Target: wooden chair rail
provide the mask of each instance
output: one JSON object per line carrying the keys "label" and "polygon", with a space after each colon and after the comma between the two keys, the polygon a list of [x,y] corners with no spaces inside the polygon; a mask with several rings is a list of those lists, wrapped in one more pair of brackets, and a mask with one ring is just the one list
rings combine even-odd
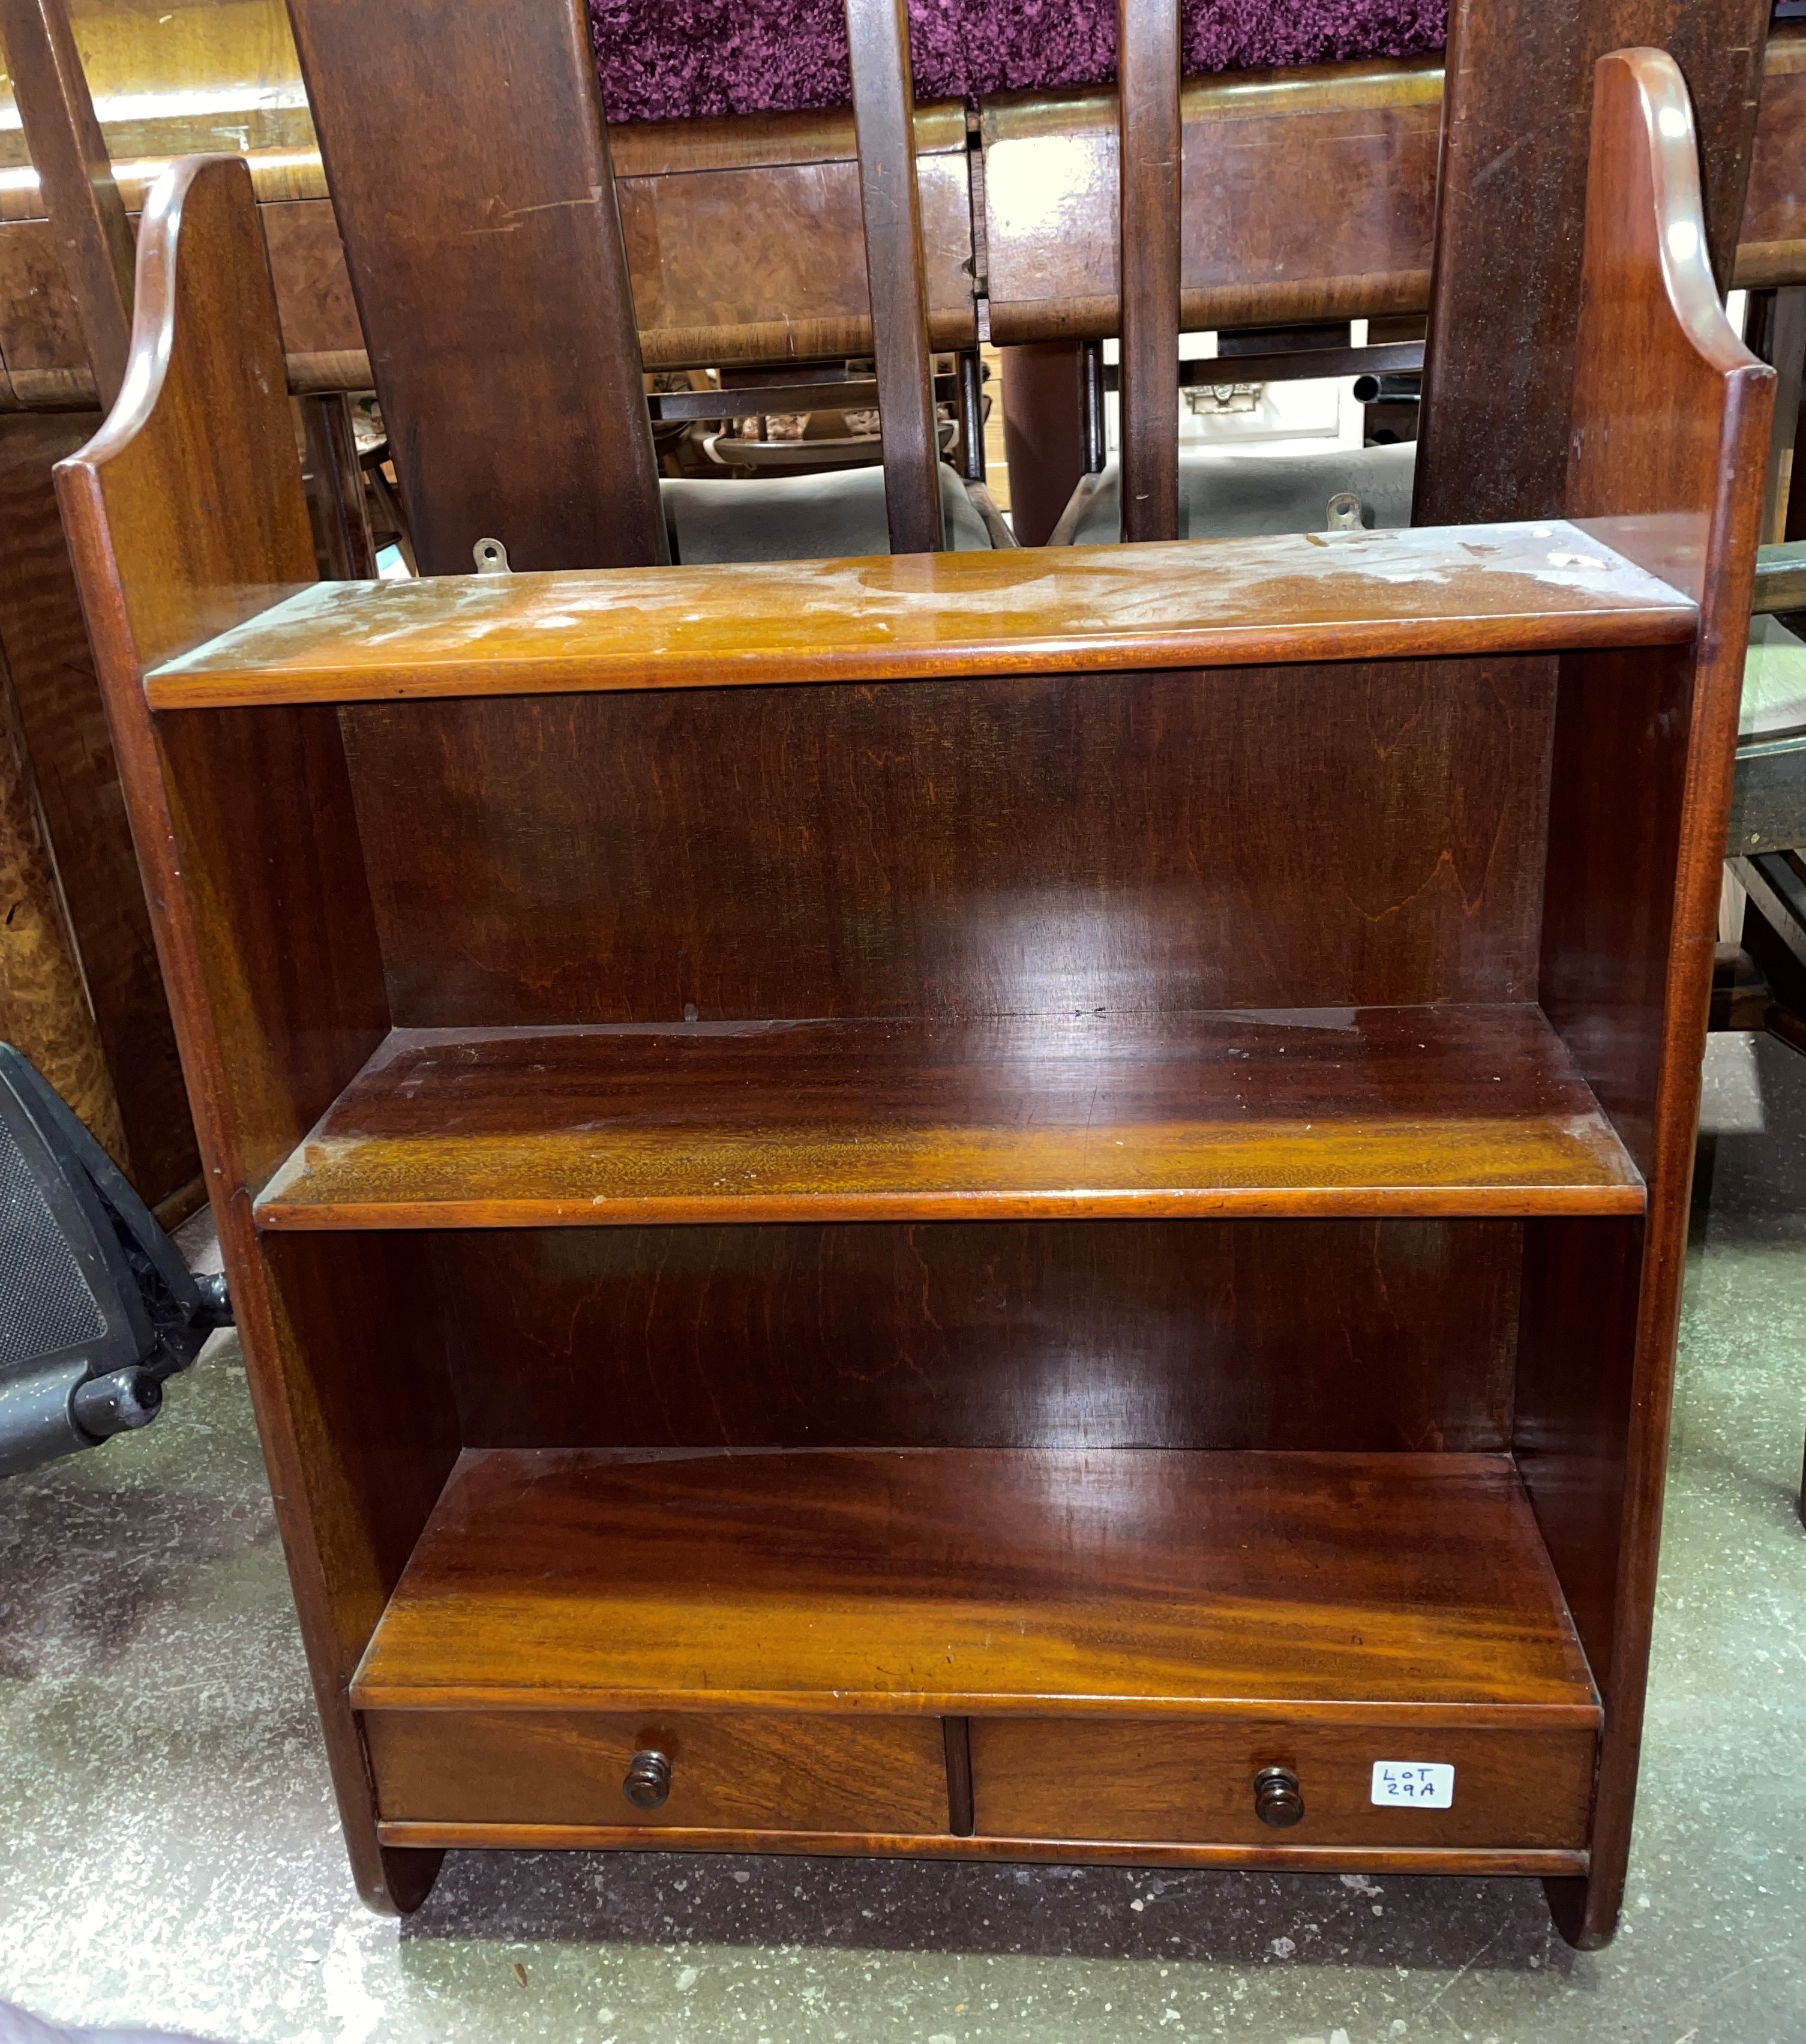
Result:
{"label": "wooden chair rail", "polygon": [[[713,419],[803,412],[830,405],[838,410],[878,406],[880,386],[875,377],[858,376],[704,390],[656,393],[647,398],[653,419],[661,421]],[[938,402],[953,403],[961,398],[960,378],[950,374],[933,378],[932,391]]]}

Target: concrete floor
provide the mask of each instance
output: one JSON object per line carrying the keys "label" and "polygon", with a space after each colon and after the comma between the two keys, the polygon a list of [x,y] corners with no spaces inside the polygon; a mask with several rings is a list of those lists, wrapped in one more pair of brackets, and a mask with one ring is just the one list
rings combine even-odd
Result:
{"label": "concrete floor", "polygon": [[235,1344],[220,1336],[149,1432],[0,1489],[0,1993],[63,2023],[159,2025],[236,2041],[684,2044],[1059,2044],[1225,2037],[1290,2044],[1459,2038],[1465,2044],[1801,2044],[1806,2023],[1806,1543],[1795,1508],[1806,1418],[1806,1063],[1769,1044],[1719,1041],[1708,1094],[1721,1135],[1689,1277],[1652,1697],[1628,1910],[1612,1948],[1578,1956],[1554,1937],[1536,1884],[602,1855],[453,1856],[428,1906],[404,1925],[363,1911],[344,1866]]}

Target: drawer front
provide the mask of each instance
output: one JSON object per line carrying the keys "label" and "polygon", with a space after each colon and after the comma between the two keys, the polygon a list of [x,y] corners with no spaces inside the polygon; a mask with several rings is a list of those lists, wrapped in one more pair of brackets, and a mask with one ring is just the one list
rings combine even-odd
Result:
{"label": "drawer front", "polygon": [[[1358,1846],[1572,1849],[1587,1843],[1597,1735],[1591,1729],[1428,1731],[1383,1725],[1289,1724],[1269,1719],[1187,1722],[1051,1718],[972,1720],[970,1731],[976,1829],[980,1835],[1003,1838],[1291,1846]],[[1450,1808],[1376,1806],[1372,1800],[1375,1762],[1429,1763],[1455,1769]],[[1297,1775],[1304,1814],[1286,1827],[1270,1827],[1256,1812],[1256,1777],[1276,1765]]]}
{"label": "drawer front", "polygon": [[[949,1828],[943,1727],[938,1717],[880,1719],[807,1716],[492,1712],[382,1710],[362,1716],[382,1819],[427,1822],[938,1835]],[[635,1754],[661,1753],[669,1765],[668,1796],[656,1808],[635,1806],[623,1785]]]}

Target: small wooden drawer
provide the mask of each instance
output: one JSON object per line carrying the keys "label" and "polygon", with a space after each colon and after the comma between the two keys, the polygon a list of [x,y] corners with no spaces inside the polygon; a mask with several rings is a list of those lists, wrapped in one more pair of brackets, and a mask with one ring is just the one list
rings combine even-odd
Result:
{"label": "small wooden drawer", "polygon": [[[943,1729],[939,1717],[658,1714],[379,1710],[362,1715],[382,1819],[423,1822],[911,1835],[945,1834],[949,1813]],[[630,1800],[624,1785],[635,1754],[662,1754],[669,1770],[666,1799],[650,1808]]]}
{"label": "small wooden drawer", "polygon": [[[1591,1728],[1424,1730],[1421,1727],[1246,1720],[1110,1720],[1070,1718],[972,1719],[970,1734],[976,1831],[982,1837],[1290,1846],[1579,1848],[1587,1842],[1597,1734]],[[1449,1808],[1375,1804],[1375,1763],[1430,1763],[1454,1769]],[[1271,1827],[1256,1813],[1256,1777],[1275,1766],[1296,1775],[1304,1814],[1286,1827]]]}

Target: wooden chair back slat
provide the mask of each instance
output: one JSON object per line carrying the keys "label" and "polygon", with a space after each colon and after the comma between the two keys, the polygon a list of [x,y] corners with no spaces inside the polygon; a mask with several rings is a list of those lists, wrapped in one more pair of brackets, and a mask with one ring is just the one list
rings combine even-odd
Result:
{"label": "wooden chair back slat", "polygon": [[1122,537],[1129,541],[1171,540],[1179,530],[1178,449],[1181,247],[1180,36],[1179,0],[1118,0],[1121,315],[1121,413]]}
{"label": "wooden chair back slat", "polygon": [[846,15],[890,538],[894,554],[939,551],[943,543],[938,435],[928,341],[928,303],[916,169],[907,18],[904,0],[847,0]]}
{"label": "wooden chair back slat", "polygon": [[448,7],[433,0],[291,0],[289,11],[420,571],[429,574],[470,571],[477,539],[499,538],[517,570],[649,565],[667,553],[638,340],[607,139],[582,0],[520,0],[504,8]]}

